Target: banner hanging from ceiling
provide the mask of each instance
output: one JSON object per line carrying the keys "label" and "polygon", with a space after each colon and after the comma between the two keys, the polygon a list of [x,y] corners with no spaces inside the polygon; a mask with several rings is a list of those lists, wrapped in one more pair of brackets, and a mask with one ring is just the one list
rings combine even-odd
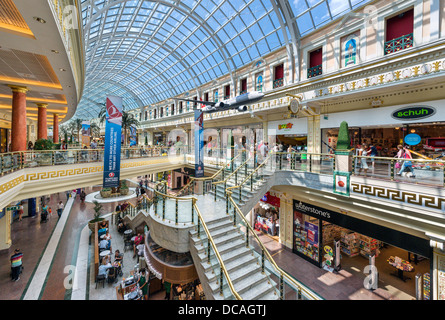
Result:
{"label": "banner hanging from ceiling", "polygon": [[203,151],[204,143],[204,137],[203,118],[203,114],[202,110],[198,109],[194,110],[195,128],[194,126],[195,146],[195,177],[204,177],[204,149]]}
{"label": "banner hanging from ceiling", "polygon": [[130,147],[133,146],[137,145],[137,130],[136,125],[132,124],[130,127]]}
{"label": "banner hanging from ceiling", "polygon": [[106,120],[105,137],[104,160],[104,164],[103,187],[118,187],[120,178],[120,163],[122,127],[122,112],[123,106],[121,97],[109,96],[106,101]]}
{"label": "banner hanging from ceiling", "polygon": [[90,147],[90,143],[91,129],[90,121],[83,121],[81,125],[82,125],[81,134],[82,132],[82,138],[81,136],[82,141],[82,145],[85,146]]}

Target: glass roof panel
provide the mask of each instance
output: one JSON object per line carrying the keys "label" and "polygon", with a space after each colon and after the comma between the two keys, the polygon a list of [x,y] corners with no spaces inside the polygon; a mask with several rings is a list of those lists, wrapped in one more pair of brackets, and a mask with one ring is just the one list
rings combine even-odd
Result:
{"label": "glass roof panel", "polygon": [[[160,1],[134,0],[129,1],[81,0],[85,40],[86,72],[84,95],[79,104],[76,118],[100,111],[91,101],[103,103],[108,94],[122,94],[125,98],[126,108],[136,108],[153,104],[177,94],[188,92],[223,75],[234,72],[237,68],[250,63],[262,56],[285,45],[291,31],[287,28],[282,30],[277,15],[286,16],[275,11],[270,0],[185,0],[181,1],[167,0]],[[290,15],[294,20],[301,36],[306,34],[342,15],[365,4],[371,0],[289,0]]]}

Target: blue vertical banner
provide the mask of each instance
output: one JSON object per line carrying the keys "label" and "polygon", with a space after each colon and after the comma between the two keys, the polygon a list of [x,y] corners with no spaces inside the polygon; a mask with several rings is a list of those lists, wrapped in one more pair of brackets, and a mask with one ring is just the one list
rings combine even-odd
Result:
{"label": "blue vertical banner", "polygon": [[104,160],[104,164],[103,187],[118,187],[120,178],[120,163],[122,127],[122,112],[123,106],[121,97],[109,96],[106,101],[106,120],[105,137]]}
{"label": "blue vertical banner", "polygon": [[204,156],[204,136],[203,115],[203,111],[197,108],[194,112],[195,126],[194,130],[195,142],[195,177],[204,177],[204,162],[203,164]]}
{"label": "blue vertical banner", "polygon": [[130,147],[133,146],[137,145],[137,129],[135,125],[133,123],[130,127]]}

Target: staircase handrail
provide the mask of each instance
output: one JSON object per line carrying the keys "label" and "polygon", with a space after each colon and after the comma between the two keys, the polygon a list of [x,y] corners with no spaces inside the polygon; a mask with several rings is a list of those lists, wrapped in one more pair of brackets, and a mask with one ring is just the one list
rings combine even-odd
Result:
{"label": "staircase handrail", "polygon": [[242,219],[248,232],[252,233],[260,247],[262,251],[265,255],[267,259],[278,272],[279,272],[280,276],[286,278],[290,282],[297,288],[304,292],[308,296],[315,300],[322,300],[322,298],[310,290],[279,267],[267,249],[254,231],[250,224],[244,216],[242,212],[236,203],[231,196],[231,191],[228,194],[229,199],[232,203],[235,209],[238,214]]}
{"label": "staircase handrail", "polygon": [[260,246],[262,251],[265,255],[267,259],[278,272],[280,273],[281,277],[285,278],[289,281],[296,287],[303,291],[314,300],[321,300],[322,298],[318,296],[296,280],[286,272],[279,267],[267,249],[254,231],[250,224],[244,216],[242,212],[232,197],[233,189],[237,188],[241,188],[244,183],[261,168],[273,157],[274,153],[270,153],[264,161],[237,186],[228,187],[226,190],[226,194],[229,199],[233,205],[237,213],[242,219],[246,227],[248,233],[252,233]]}
{"label": "staircase handrail", "polygon": [[190,187],[191,184],[195,181],[203,181],[212,180],[222,172],[227,166],[235,161],[241,154],[242,153],[240,153],[232,159],[231,160],[229,163],[223,165],[216,173],[209,177],[191,177],[189,182],[178,192],[178,194],[182,194],[186,189]]}
{"label": "staircase handrail", "polygon": [[214,185],[224,183],[226,183],[230,177],[238,172],[248,161],[252,159],[253,158],[249,157],[240,165],[224,179],[219,181],[212,182]]}
{"label": "staircase handrail", "polygon": [[[225,276],[227,280],[228,285],[232,293],[235,297],[238,300],[242,300],[242,298],[235,289],[227,270],[212,237],[202,216],[198,207],[195,201],[194,206],[194,208],[197,214],[198,218],[202,225],[207,236],[208,240],[212,247],[215,253],[215,255],[219,262],[221,269]],[[223,282],[221,278],[220,280],[220,294],[223,294],[222,291]],[[198,237],[200,237],[200,233],[198,228]],[[198,221],[198,225],[199,227],[199,223]]]}
{"label": "staircase handrail", "polygon": [[[200,221],[207,236],[207,238],[212,247],[219,262],[222,271],[226,277],[229,287],[233,294],[237,300],[242,300],[241,296],[237,293],[229,276],[226,268],[221,257],[214,241],[202,216],[200,211],[196,203],[198,199],[195,197],[179,197],[167,194],[162,193],[156,190],[154,192],[166,198],[177,200],[192,200],[194,210],[197,214],[198,220],[199,220],[197,224],[198,228],[198,237],[200,237],[199,224]],[[222,287],[222,280],[220,284]]]}

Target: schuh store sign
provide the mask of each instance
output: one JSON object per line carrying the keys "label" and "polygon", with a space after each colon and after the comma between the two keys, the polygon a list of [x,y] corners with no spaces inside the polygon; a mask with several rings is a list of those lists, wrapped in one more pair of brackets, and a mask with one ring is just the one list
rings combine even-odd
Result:
{"label": "schuh store sign", "polygon": [[430,106],[423,106],[419,105],[421,106],[411,106],[402,108],[397,110],[392,113],[392,117],[398,120],[413,120],[426,118],[431,116],[435,114],[436,112],[435,108],[434,108]]}

